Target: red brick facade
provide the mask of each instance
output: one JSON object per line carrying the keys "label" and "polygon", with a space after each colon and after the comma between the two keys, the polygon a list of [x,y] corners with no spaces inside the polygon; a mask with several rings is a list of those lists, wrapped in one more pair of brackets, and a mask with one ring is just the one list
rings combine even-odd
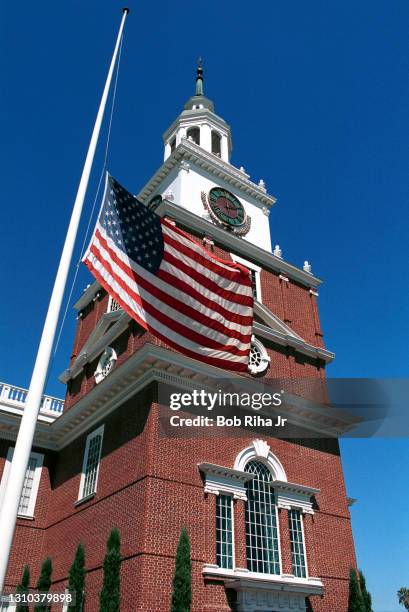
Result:
{"label": "red brick facade", "polygon": [[[334,440],[279,440],[251,430],[227,437],[215,436],[168,437],[161,432],[159,412],[167,409],[158,407],[156,386],[152,384],[142,390],[57,453],[35,449],[46,454],[33,520],[19,519],[6,586],[14,587],[20,579],[24,564],[29,564],[32,572],[32,585],[36,583],[41,562],[47,555],[53,559],[53,588],[61,592],[66,586],[68,571],[79,542],[83,542],[86,550],[86,612],[99,610],[99,593],[102,583],[102,566],[108,534],[113,526],[121,532],[121,609],[125,612],[168,612],[170,604],[176,546],[182,527],[186,527],[190,536],[193,573],[193,612],[221,612],[235,609],[235,591],[226,587],[222,580],[203,576],[204,564],[216,564],[216,495],[204,493],[204,482],[197,464],[208,463],[233,468],[236,457],[258,437],[263,438],[284,467],[289,482],[302,484],[321,490],[314,500],[314,514],[303,515],[306,554],[309,575],[321,578],[325,591],[324,596],[311,596],[307,609],[316,612],[347,612],[349,567],[355,564],[353,540],[338,445]],[[305,340],[315,346],[323,346],[315,294],[306,286],[282,278],[274,271],[261,271],[262,303]],[[272,361],[265,378],[305,379],[325,377],[324,362],[271,342],[264,341]],[[102,454],[96,494],[88,501],[77,505],[86,435],[104,423]],[[102,293],[81,312],[71,360],[72,364],[107,308],[108,295]],[[117,369],[145,343],[161,344],[131,321],[126,330],[111,344],[118,356]],[[69,410],[95,387],[96,357],[68,386],[65,410]],[[245,501],[237,499],[233,501],[234,515],[235,566],[246,569]],[[282,507],[278,512],[279,521],[282,574],[292,574],[288,510]],[[0,440],[0,474],[3,468],[9,442]],[[217,246],[216,255],[231,257]]]}

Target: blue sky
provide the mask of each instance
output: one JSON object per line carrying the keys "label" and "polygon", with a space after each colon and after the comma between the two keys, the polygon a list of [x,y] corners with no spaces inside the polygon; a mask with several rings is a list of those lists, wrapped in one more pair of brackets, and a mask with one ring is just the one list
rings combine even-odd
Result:
{"label": "blue sky", "polygon": [[[206,92],[233,129],[233,164],[243,165],[257,183],[261,177],[278,200],[271,214],[272,241],[281,245],[285,259],[299,265],[308,258],[315,273],[326,281],[320,290],[319,303],[326,345],[338,355],[328,372],[332,377],[407,377],[408,363],[409,300],[407,274],[408,214],[408,46],[409,6],[406,0],[258,1],[254,2],[209,0],[204,4],[181,0],[174,2],[132,2],[126,30],[109,158],[110,171],[130,190],[137,192],[162,162],[162,135],[193,91],[195,60],[201,54],[204,59]],[[14,4],[4,1],[0,7],[2,96],[0,101],[2,196],[0,235],[2,298],[0,324],[0,380],[27,386],[64,235],[121,14],[121,3],[71,0],[58,5],[47,0],[35,4],[24,1]],[[358,558],[375,598],[374,612],[398,612],[395,591],[402,585],[409,586],[408,545],[408,488],[398,469],[408,463],[409,440],[343,440],[343,457],[348,493],[360,499],[352,512]],[[75,322],[70,310],[50,376],[48,391],[61,396],[65,391],[56,378],[68,363]],[[101,146],[93,171],[82,228],[84,232],[102,162]],[[74,294],[79,295],[90,280],[85,269],[80,272]]]}

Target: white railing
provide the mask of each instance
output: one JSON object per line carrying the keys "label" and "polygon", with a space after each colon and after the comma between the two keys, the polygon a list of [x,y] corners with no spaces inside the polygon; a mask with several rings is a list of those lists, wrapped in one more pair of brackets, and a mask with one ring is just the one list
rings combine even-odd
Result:
{"label": "white railing", "polygon": [[[4,405],[12,407],[24,407],[27,398],[28,390],[26,389],[17,387],[6,383],[0,382],[0,406]],[[53,413],[56,417],[63,412],[64,405],[64,401],[61,399],[46,395],[44,395],[42,399],[40,411],[42,412]]]}

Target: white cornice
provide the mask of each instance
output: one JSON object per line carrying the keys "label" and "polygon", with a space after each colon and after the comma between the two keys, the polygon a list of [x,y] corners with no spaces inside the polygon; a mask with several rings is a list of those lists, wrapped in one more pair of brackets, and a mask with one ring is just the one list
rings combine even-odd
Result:
{"label": "white cornice", "polygon": [[[225,370],[211,366],[159,346],[146,343],[81,399],[52,423],[38,423],[35,440],[36,445],[58,450],[63,447],[107,417],[110,413],[152,382],[161,382],[177,386],[183,389],[194,389],[199,387],[217,385],[219,380],[226,380]],[[360,420],[328,405],[319,404],[301,397],[286,393],[284,402],[280,409],[280,414],[289,419],[290,423],[310,432],[311,436],[338,437],[355,426]],[[17,432],[21,416],[0,413],[0,428],[12,432]],[[252,384],[258,392],[260,382],[229,372],[228,376],[237,387],[244,383],[247,393]],[[270,414],[261,408],[259,414]]]}
{"label": "white cornice", "polygon": [[98,292],[102,289],[101,285],[95,280],[93,283],[87,286],[83,293],[74,305],[75,310],[80,311],[86,307],[95,297]]}
{"label": "white cornice", "polygon": [[268,327],[257,322],[253,322],[253,332],[256,336],[260,336],[283,346],[289,346],[293,348],[298,352],[307,356],[324,361],[325,363],[329,363],[333,361],[335,357],[335,354],[325,349],[311,345],[303,340],[297,338],[292,335],[288,335]]}
{"label": "white cornice", "polygon": [[289,493],[293,493],[298,495],[302,495],[309,496],[316,495],[320,493],[320,489],[315,488],[304,485],[277,480],[272,483],[273,488],[278,490]]}
{"label": "white cornice", "polygon": [[[80,352],[73,365],[62,373],[58,378],[64,385],[71,379],[75,378],[82,370],[86,364],[94,360],[98,355],[104,351],[106,347],[123,333],[127,328],[132,318],[122,310],[118,310],[112,313],[105,313],[100,320],[97,326]],[[103,331],[113,322],[115,323],[104,334]]]}
{"label": "white cornice", "polygon": [[261,303],[257,300],[255,300],[254,305],[254,315],[262,319],[265,324],[270,328],[283,334],[302,340],[302,338],[297,334],[268,308]]}
{"label": "white cornice", "polygon": [[[66,369],[58,378],[63,384],[67,384],[69,380],[77,377],[86,364],[92,362],[100,353],[126,330],[129,324],[132,319],[128,314],[121,310],[114,313],[104,314],[101,322],[97,327],[98,331],[95,335],[95,341],[91,341],[91,337],[79,354],[71,368]],[[257,336],[267,339],[281,346],[290,346],[299,353],[315,359],[323,360],[326,364],[334,359],[335,355],[325,349],[311,345],[292,333],[286,333],[273,329],[260,323],[253,321],[253,333]],[[116,320],[116,322],[108,330],[104,335],[100,335],[100,331],[104,328],[108,321]],[[111,314],[115,314],[115,318],[111,318]],[[98,290],[98,287],[94,287],[94,291]],[[268,310],[263,306],[264,311]]]}
{"label": "white cornice", "polygon": [[176,222],[200,234],[210,236],[222,247],[239,255],[248,260],[253,261],[266,270],[272,270],[278,274],[283,273],[290,278],[309,288],[319,286],[322,282],[322,280],[307,272],[293,265],[265,250],[219,227],[207,220],[192,213],[188,210],[166,200],[163,200],[156,211],[161,216],[168,216],[174,218]]}
{"label": "white cornice", "polygon": [[270,208],[276,201],[276,198],[268,194],[257,185],[248,179],[246,174],[242,172],[230,164],[222,160],[214,154],[208,152],[195,143],[183,138],[181,143],[166,160],[149,181],[142,189],[137,196],[142,202],[146,201],[154,192],[157,187],[169,174],[175,167],[179,166],[181,160],[189,161],[194,163],[198,166],[219,179],[221,178],[227,183],[253,199],[254,203]]}
{"label": "white cornice", "polygon": [[210,474],[220,476],[244,483],[255,478],[255,474],[250,473],[235,469],[222,466],[216,464],[204,463],[200,463],[198,466],[199,470],[205,474]]}
{"label": "white cornice", "polygon": [[308,595],[320,595],[324,593],[323,585],[320,579],[316,577],[311,577],[303,579],[290,576],[257,573],[249,571],[243,568],[237,568],[230,570],[213,565],[205,564],[202,571],[204,575],[218,577],[223,579],[227,587],[239,590],[256,587],[260,589],[297,593]]}
{"label": "white cornice", "polygon": [[204,474],[205,480],[204,492],[217,495],[224,494],[229,494],[235,499],[247,500],[245,485],[246,482],[253,479],[256,475],[234,469],[214,464],[202,463],[198,465],[199,470]]}
{"label": "white cornice", "polygon": [[290,510],[294,508],[299,510],[305,514],[314,514],[313,504],[311,498],[320,493],[320,489],[298,484],[277,480],[272,483],[278,508]]}

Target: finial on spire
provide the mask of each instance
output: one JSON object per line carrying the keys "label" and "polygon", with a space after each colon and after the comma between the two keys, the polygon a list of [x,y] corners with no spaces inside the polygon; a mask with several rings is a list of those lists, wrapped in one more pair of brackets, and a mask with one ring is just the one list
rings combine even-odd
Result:
{"label": "finial on spire", "polygon": [[196,90],[195,95],[198,96],[203,96],[203,64],[202,57],[199,57],[198,60],[197,70],[196,83]]}

